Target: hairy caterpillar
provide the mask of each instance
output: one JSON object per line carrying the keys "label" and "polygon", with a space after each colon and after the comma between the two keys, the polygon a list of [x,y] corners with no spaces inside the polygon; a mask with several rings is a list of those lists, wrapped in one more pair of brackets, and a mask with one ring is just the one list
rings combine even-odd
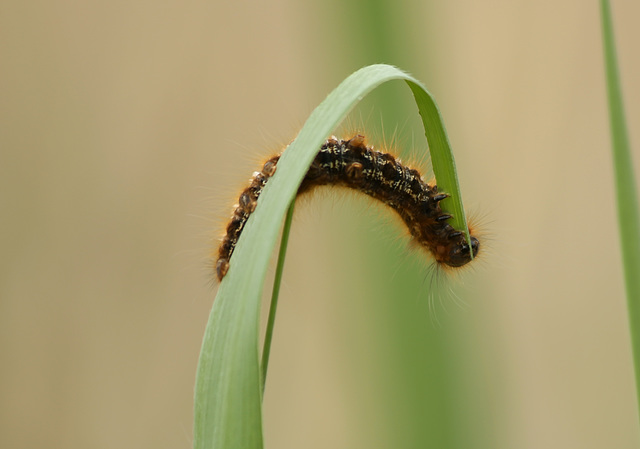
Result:
{"label": "hairy caterpillar", "polygon": [[[442,211],[439,202],[448,197],[447,193],[439,193],[437,186],[426,184],[417,170],[405,166],[391,154],[379,152],[365,145],[365,136],[357,135],[346,141],[332,136],[321,147],[298,190],[299,195],[317,186],[326,185],[337,185],[355,189],[385,203],[399,214],[417,244],[427,249],[438,263],[453,267],[460,267],[471,261],[478,253],[480,244],[476,237],[471,236],[471,248],[468,243],[464,232],[455,229],[447,222],[452,216]],[[257,201],[268,179],[275,173],[280,156],[276,155],[266,161],[261,171],[254,173],[251,183],[241,194],[218,250],[217,260],[215,266],[218,279],[222,280],[228,271],[232,254],[245,224],[257,205]]]}

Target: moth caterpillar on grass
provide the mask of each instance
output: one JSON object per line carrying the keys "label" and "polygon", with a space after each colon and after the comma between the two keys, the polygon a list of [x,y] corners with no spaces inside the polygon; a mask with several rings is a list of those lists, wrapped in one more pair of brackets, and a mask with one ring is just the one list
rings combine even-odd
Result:
{"label": "moth caterpillar on grass", "polygon": [[[347,187],[363,193],[391,207],[400,217],[405,224],[416,245],[427,250],[439,266],[457,268],[466,265],[478,254],[480,246],[479,239],[471,234],[471,245],[467,242],[464,230],[455,229],[447,222],[452,216],[442,211],[439,203],[449,195],[439,191],[436,185],[429,184],[423,180],[420,172],[405,165],[392,154],[378,151],[366,145],[364,135],[357,134],[350,139],[344,140],[331,136],[321,147],[305,176],[298,190],[298,196],[318,186],[327,185]],[[229,270],[233,252],[244,227],[250,215],[256,209],[260,195],[269,178],[275,173],[280,155],[276,155],[267,160],[260,171],[254,173],[249,186],[241,193],[219,247],[215,267],[217,278],[221,281]]]}

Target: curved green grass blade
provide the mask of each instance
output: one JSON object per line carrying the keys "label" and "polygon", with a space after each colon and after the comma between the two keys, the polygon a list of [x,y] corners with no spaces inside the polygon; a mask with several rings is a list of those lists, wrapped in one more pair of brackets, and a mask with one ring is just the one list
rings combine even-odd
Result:
{"label": "curved green grass blade", "polygon": [[[453,216],[449,223],[456,229],[465,231],[470,245],[470,240],[465,213],[461,197],[455,162],[443,121],[436,103],[430,93],[420,84],[407,80],[408,84],[412,91],[422,119],[428,143],[434,173],[439,191],[449,193],[451,197],[442,201],[441,208]],[[474,252],[470,252],[472,259]]]}
{"label": "curved green grass blade", "polygon": [[621,246],[625,278],[629,319],[635,370],[637,399],[640,407],[640,225],[636,186],[629,142],[628,138],[619,77],[610,8],[608,0],[601,0],[601,13],[607,86],[609,105],[612,146],[615,176]]}
{"label": "curved green grass blade", "polygon": [[425,126],[436,178],[441,191],[445,191],[451,195],[442,207],[454,215],[453,227],[466,230],[464,214],[451,152],[440,114],[432,98],[421,83],[403,71],[388,65],[372,65],[359,70],[346,79],[314,110],[297,137],[283,153],[274,176],[270,179],[260,197],[259,206],[249,219],[234,252],[229,271],[219,288],[205,332],[196,379],[194,406],[194,448],[259,449],[263,447],[261,410],[262,394],[258,349],[260,299],[267,268],[287,208],[296,195],[297,189],[322,143],[363,97],[380,84],[395,79],[407,81],[414,94]]}

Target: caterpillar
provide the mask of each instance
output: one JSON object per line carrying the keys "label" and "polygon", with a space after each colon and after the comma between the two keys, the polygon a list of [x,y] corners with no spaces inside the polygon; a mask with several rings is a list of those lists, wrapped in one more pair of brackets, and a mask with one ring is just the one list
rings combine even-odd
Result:
{"label": "caterpillar", "polygon": [[[352,188],[383,202],[397,212],[406,225],[416,243],[430,252],[437,263],[452,267],[460,267],[470,262],[479,253],[480,243],[476,237],[470,236],[471,245],[467,242],[465,232],[453,228],[447,221],[453,216],[442,211],[439,203],[450,195],[438,191],[437,186],[426,183],[418,171],[405,165],[391,154],[377,151],[365,144],[365,137],[359,134],[345,141],[332,135],[321,147],[298,189],[299,195],[321,185],[334,185]],[[255,209],[260,195],[269,178],[275,173],[280,155],[276,155],[267,160],[260,171],[254,173],[249,186],[241,194],[218,250],[215,266],[217,277],[221,281],[229,270],[231,256],[248,218]]]}

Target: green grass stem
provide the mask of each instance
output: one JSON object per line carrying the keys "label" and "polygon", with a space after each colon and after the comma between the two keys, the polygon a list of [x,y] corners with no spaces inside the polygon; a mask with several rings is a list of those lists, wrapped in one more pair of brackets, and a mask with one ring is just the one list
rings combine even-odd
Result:
{"label": "green grass stem", "polygon": [[637,400],[640,408],[640,223],[638,209],[637,193],[630,147],[627,132],[613,30],[609,0],[601,0],[601,13],[607,90],[608,96],[613,158],[615,177],[621,248],[623,262],[629,320],[635,371]]}

